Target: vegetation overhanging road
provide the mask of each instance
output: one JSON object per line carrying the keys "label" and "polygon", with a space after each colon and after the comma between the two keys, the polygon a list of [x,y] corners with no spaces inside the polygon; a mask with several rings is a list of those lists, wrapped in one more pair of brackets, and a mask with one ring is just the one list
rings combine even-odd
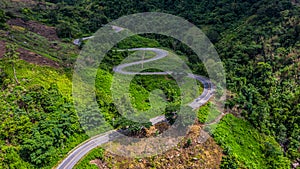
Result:
{"label": "vegetation overhanging road", "polygon": [[[58,165],[57,169],[70,169],[76,165],[79,160],[85,156],[88,152],[102,144],[112,141],[122,136],[118,130],[113,130],[102,134],[89,139],[72,150],[64,160]],[[128,49],[128,51],[151,51],[156,53],[155,57],[145,60],[138,61],[130,63],[122,64],[114,68],[114,72],[123,74],[132,75],[165,75],[173,73],[171,72],[128,72],[123,70],[124,68],[129,66],[136,65],[161,59],[168,55],[168,51],[162,49],[154,48],[134,48],[132,49]],[[203,91],[201,95],[195,99],[189,105],[193,110],[197,109],[207,102],[208,102],[211,97],[214,93],[215,89],[214,85],[212,84],[210,80],[200,75],[188,74],[187,76],[196,80],[200,81],[203,85]],[[165,115],[163,115],[150,119],[150,120],[153,125],[162,121],[166,121]],[[212,122],[210,124],[216,123],[218,121],[225,115],[222,113]]]}

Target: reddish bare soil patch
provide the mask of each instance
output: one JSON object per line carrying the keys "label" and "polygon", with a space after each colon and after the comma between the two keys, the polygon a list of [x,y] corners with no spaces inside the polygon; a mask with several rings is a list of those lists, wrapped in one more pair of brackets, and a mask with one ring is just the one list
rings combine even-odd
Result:
{"label": "reddish bare soil patch", "polygon": [[4,54],[5,54],[6,50],[5,42],[4,41],[0,41],[0,58],[3,58]]}
{"label": "reddish bare soil patch", "polygon": [[[20,48],[16,51],[20,53],[20,59],[21,59],[30,63],[36,64],[39,65],[50,66],[56,68],[60,67],[58,66],[60,65],[56,62],[50,59],[44,57],[28,50],[21,48]],[[0,58],[3,58],[6,51],[6,43],[4,41],[0,41]]]}
{"label": "reddish bare soil patch", "polygon": [[35,21],[30,21],[26,22],[19,18],[15,18],[17,19],[9,19],[7,23],[12,26],[12,25],[16,26],[20,26],[25,28],[33,32],[45,37],[51,41],[58,40],[59,40],[58,35],[57,37],[56,29],[54,27],[50,27],[42,24]]}
{"label": "reddish bare soil patch", "polygon": [[44,57],[35,53],[22,48],[20,48],[17,50],[20,54],[20,59],[24,60],[30,63],[33,63],[39,65],[50,66],[56,68],[60,67],[58,66],[60,65],[56,62],[50,59]]}

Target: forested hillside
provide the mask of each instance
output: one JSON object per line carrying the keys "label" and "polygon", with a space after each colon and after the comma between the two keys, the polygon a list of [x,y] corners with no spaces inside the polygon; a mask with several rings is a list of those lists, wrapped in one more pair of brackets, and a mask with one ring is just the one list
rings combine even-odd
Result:
{"label": "forested hillside", "polygon": [[[224,157],[220,168],[289,168],[300,163],[300,8],[297,1],[283,0],[186,0],[182,1],[176,0],[64,0],[2,0],[0,4],[0,121],[0,168],[51,168],[73,148],[87,138],[80,125],[73,104],[71,94],[72,69],[77,55],[84,44],[78,47],[71,43],[75,39],[91,35],[103,25],[122,16],[139,12],[163,12],[183,17],[203,30],[214,44],[226,70],[228,97],[226,103],[226,112],[234,115],[226,115],[215,128],[216,133],[212,133],[215,140],[223,149]],[[120,117],[112,103],[109,86],[112,76],[112,67],[118,65],[129,53],[111,51],[105,58],[97,77],[97,98],[106,118],[117,128],[130,125],[133,132],[140,132],[141,125],[133,124]],[[167,48],[189,59],[189,65],[196,74],[206,75],[205,67],[197,60],[197,56],[185,45],[174,39],[159,35],[148,34],[129,38],[119,44],[115,48],[150,47]],[[138,98],[134,105],[140,109],[148,109],[148,92],[158,87],[158,80],[173,106],[178,104],[177,88],[169,89],[174,84],[165,77],[160,77],[156,81],[149,77],[138,76],[131,87],[134,98]],[[207,110],[203,108],[198,115],[200,124]],[[102,153],[94,158],[103,158]]]}

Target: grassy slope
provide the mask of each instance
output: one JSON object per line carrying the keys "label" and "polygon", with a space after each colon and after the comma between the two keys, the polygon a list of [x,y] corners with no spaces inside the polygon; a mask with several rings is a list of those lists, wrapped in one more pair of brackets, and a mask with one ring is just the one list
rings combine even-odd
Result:
{"label": "grassy slope", "polygon": [[[29,88],[37,84],[42,86],[46,88],[49,88],[51,83],[56,83],[58,86],[61,92],[66,96],[71,96],[71,88],[72,86],[71,79],[68,78],[62,69],[56,69],[51,67],[45,66],[40,66],[33,64],[31,64],[22,60],[18,60],[16,66],[16,74],[22,86]],[[6,62],[2,61],[0,63],[1,68],[10,76],[10,79],[13,79],[13,71],[11,65]],[[6,83],[12,83],[7,81]]]}
{"label": "grassy slope", "polygon": [[230,156],[234,156],[237,160],[239,168],[251,168],[256,169],[269,168],[289,168],[290,161],[285,157],[284,157],[281,149],[279,145],[273,137],[269,136],[259,133],[257,129],[253,128],[250,123],[242,119],[234,117],[233,115],[229,114],[224,117],[219,124],[215,125],[215,129],[213,132],[213,136],[216,141],[221,145],[225,152]]}
{"label": "grassy slope", "polygon": [[[47,38],[33,32],[29,31],[25,28],[20,26],[12,26],[6,31],[0,30],[1,35],[0,40],[3,40],[10,43],[17,44],[18,46],[33,52],[42,56],[46,58],[48,58],[66,66],[66,63],[70,63],[75,60],[76,57],[79,51],[78,50],[75,46],[69,43],[65,43],[60,41],[54,40],[56,41],[49,41]],[[9,32],[9,35],[6,33]]]}

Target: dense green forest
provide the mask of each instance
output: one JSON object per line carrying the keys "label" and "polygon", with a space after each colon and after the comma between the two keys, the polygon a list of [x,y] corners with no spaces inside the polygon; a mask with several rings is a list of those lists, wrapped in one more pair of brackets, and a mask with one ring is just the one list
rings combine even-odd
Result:
{"label": "dense green forest", "polygon": [[[226,112],[236,116],[229,115],[225,116],[212,134],[216,141],[224,150],[224,154],[222,168],[288,168],[293,163],[300,159],[300,23],[300,8],[289,0],[230,0],[187,0],[183,1],[157,0],[140,1],[136,0],[39,0],[30,5],[25,2],[15,6],[11,0],[5,0],[0,3],[0,40],[6,42],[5,54],[0,62],[0,111],[1,115],[0,136],[0,168],[50,168],[55,165],[74,147],[87,138],[78,121],[71,97],[72,66],[81,47],[77,47],[71,44],[73,39],[91,35],[103,25],[122,16],[139,12],[164,12],[183,17],[203,30],[214,44],[226,70],[228,97],[226,104]],[[133,123],[121,117],[112,104],[110,89],[112,74],[112,67],[120,63],[129,53],[110,51],[104,59],[98,73],[96,82],[98,102],[105,117],[116,128],[120,128],[130,125],[133,132],[138,132],[142,126],[149,125]],[[161,47],[170,49],[190,60],[189,66],[197,74],[206,75],[205,68],[194,53],[185,45],[174,39],[158,35],[147,34],[128,38],[116,46],[116,48],[149,47]],[[134,106],[139,109],[145,110],[149,108],[149,92],[159,86],[171,102],[165,113],[178,104],[178,91],[173,81],[169,81],[162,77],[155,78],[136,76],[130,89],[135,100]],[[12,26],[7,22],[20,17],[24,22],[36,21],[55,28],[59,39],[50,40],[35,32],[21,26]],[[39,66],[28,63],[20,59],[22,55],[18,48],[26,49],[57,63],[60,67]],[[199,122],[204,122],[208,111],[205,105],[198,113]],[[95,155],[87,158],[102,156],[102,151],[95,151]]]}

